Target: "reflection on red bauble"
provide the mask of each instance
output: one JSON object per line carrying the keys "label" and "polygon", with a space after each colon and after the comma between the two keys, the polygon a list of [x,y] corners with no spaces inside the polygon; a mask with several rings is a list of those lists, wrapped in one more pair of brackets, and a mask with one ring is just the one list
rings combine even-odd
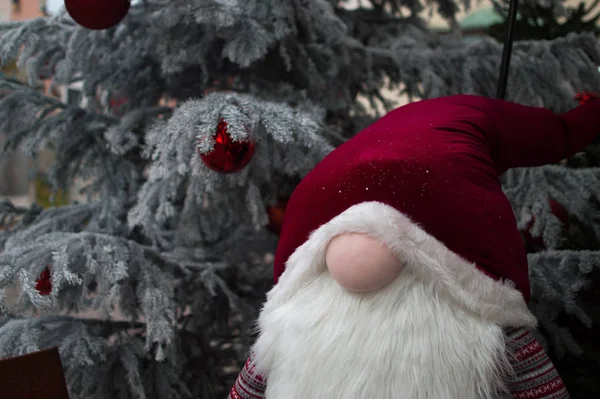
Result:
{"label": "reflection on red bauble", "polygon": [[249,139],[242,141],[234,141],[228,132],[228,126],[227,122],[221,119],[217,127],[217,129],[213,137],[214,141],[214,147],[207,153],[203,153],[198,149],[199,155],[203,162],[211,169],[220,173],[231,173],[239,171],[245,167],[251,160],[255,150],[255,144],[253,140]]}
{"label": "reflection on red bauble", "polygon": [[591,100],[595,100],[599,98],[599,96],[595,93],[586,91],[582,91],[584,92],[577,93],[574,98],[577,101],[581,104],[584,104]]}
{"label": "reflection on red bauble", "polygon": [[[531,230],[535,221],[535,216],[533,216],[531,220],[525,227],[523,233],[523,237],[527,247],[536,250],[540,250],[545,249],[545,247],[542,236],[532,237]],[[549,200],[550,209],[552,214],[557,217],[562,224],[563,230],[568,230],[569,226],[569,216],[567,211],[561,204],[554,200]]]}
{"label": "reflection on red bauble", "polygon": [[109,108],[113,115],[120,117],[123,113],[122,107],[130,101],[126,98],[111,98],[109,102]]}
{"label": "reflection on red bauble", "polygon": [[88,29],[99,30],[108,29],[116,25],[124,19],[128,12],[130,7],[130,0],[65,0],[65,7],[70,16],[80,25]]}
{"label": "reflection on red bauble", "polygon": [[280,234],[287,205],[288,201],[288,198],[286,198],[278,201],[276,204],[267,206],[267,212],[269,220],[267,227],[268,230],[276,234]]}
{"label": "reflection on red bauble", "polygon": [[38,292],[42,295],[50,295],[52,290],[51,275],[50,270],[47,266],[42,272],[36,281],[36,285],[35,287]]}

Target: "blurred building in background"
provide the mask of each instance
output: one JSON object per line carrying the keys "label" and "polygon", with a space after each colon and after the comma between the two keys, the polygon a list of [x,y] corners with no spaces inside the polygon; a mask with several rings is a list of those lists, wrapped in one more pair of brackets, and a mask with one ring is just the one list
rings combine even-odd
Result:
{"label": "blurred building in background", "polygon": [[0,0],[0,2],[2,9],[3,17],[6,9],[8,9],[8,18],[5,20],[11,20],[15,21],[31,19],[47,15],[46,6],[46,0]]}
{"label": "blurred building in background", "polygon": [[[27,197],[30,197],[30,184],[34,175],[35,165],[35,161],[28,158],[24,155],[20,153],[14,153],[0,160],[0,199],[10,196],[16,202],[29,202]],[[40,17],[46,15],[46,0],[0,0],[0,22],[24,20]],[[4,66],[0,72],[3,76],[7,76],[12,78],[23,79],[22,75],[19,71],[14,63]],[[3,145],[5,139],[0,131],[0,145]]]}

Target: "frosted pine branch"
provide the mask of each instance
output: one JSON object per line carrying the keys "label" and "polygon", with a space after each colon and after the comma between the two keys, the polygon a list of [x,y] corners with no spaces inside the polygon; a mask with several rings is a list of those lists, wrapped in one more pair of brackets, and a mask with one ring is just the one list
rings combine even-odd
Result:
{"label": "frosted pine branch", "polygon": [[541,237],[548,247],[553,248],[559,246],[561,237],[563,233],[560,220],[550,210],[549,199],[554,200],[563,206],[570,215],[591,228],[596,236],[600,238],[600,229],[597,223],[589,223],[597,218],[597,210],[592,205],[590,198],[600,198],[600,168],[573,169],[558,165],[551,165],[537,168],[522,168],[510,170],[503,176],[503,188],[517,216],[518,227],[522,230],[533,220],[533,224],[529,229],[533,237]]}
{"label": "frosted pine branch", "polygon": [[[138,193],[138,202],[129,214],[129,225],[143,227],[145,235],[151,238],[154,244],[167,248],[173,245],[174,236],[164,228],[165,225],[179,224],[179,231],[186,232],[182,239],[190,245],[195,239],[199,242],[214,242],[246,219],[258,229],[266,223],[265,205],[266,199],[275,195],[278,189],[277,181],[286,177],[303,176],[333,148],[321,136],[322,111],[309,103],[299,104],[295,107],[260,100],[249,95],[214,93],[200,100],[191,100],[180,105],[168,121],[160,122],[149,131],[146,137],[147,148],[145,152],[152,160],[148,181]],[[250,164],[239,173],[226,175],[217,173],[207,168],[199,158],[198,151],[211,150],[213,135],[221,118],[227,122],[229,132],[234,139],[241,140],[250,138],[257,142],[257,149]],[[200,231],[195,225],[185,229],[186,223],[200,224]],[[208,147],[196,149],[199,141]]]}
{"label": "frosted pine branch", "polygon": [[587,328],[592,328],[592,318],[596,316],[579,300],[585,291],[598,289],[597,272],[600,268],[600,253],[596,251],[546,251],[541,253],[532,254],[528,255],[529,265],[529,273],[531,284],[532,299],[530,306],[549,340],[549,343],[560,357],[566,353],[581,354],[581,348],[567,328],[559,326],[558,321],[559,316],[563,313],[574,317]]}
{"label": "frosted pine branch", "polygon": [[[140,330],[140,326],[130,323],[77,319],[61,316],[56,317],[24,319],[10,319],[0,320],[0,358],[12,357],[55,346],[59,348],[71,397],[75,399],[83,399],[93,397],[109,397],[115,388],[136,398],[157,397],[189,398],[189,389],[184,382],[183,374],[185,369],[173,362],[174,351],[170,353],[170,361],[159,361],[148,357],[144,349],[144,337],[134,332]],[[115,377],[108,386],[104,383],[106,376]],[[183,362],[188,356],[183,351],[177,354]]]}
{"label": "frosted pine branch", "polygon": [[[69,83],[76,79],[84,81],[84,95],[94,97],[99,89],[111,97],[128,98],[127,109],[155,104],[164,93],[180,99],[189,99],[234,76],[236,86],[248,88],[252,82],[261,82],[261,93],[276,94],[282,84],[289,84],[329,110],[360,109],[355,95],[361,93],[374,102],[385,103],[380,88],[387,82],[396,87],[405,87],[410,94],[426,98],[459,93],[493,95],[502,46],[490,39],[471,44],[447,43],[428,32],[418,17],[398,18],[397,23],[375,28],[372,13],[334,8],[328,1],[297,2],[224,2],[213,0],[181,0],[164,4],[155,0],[133,6],[129,16],[115,31],[93,32],[77,28],[65,17],[6,25],[0,32],[4,47],[0,47],[0,56],[4,61],[20,57],[31,78],[39,76],[41,70],[56,69],[54,76],[57,83]],[[597,39],[589,35],[574,35],[548,42],[520,42],[515,44],[511,73],[511,87],[508,98],[517,102],[563,110],[573,106],[570,99],[574,92],[581,89],[600,90],[600,76],[597,72],[600,56]],[[440,1],[439,5],[448,19],[456,10],[456,2]],[[414,2],[408,7],[416,11],[421,4]],[[540,84],[528,85],[533,75]],[[18,53],[21,44],[25,45],[22,53]]]}
{"label": "frosted pine branch", "polygon": [[[133,149],[131,136],[140,135],[146,123],[155,117],[163,109],[141,109],[128,118],[119,121],[110,117],[74,107],[67,107],[56,99],[44,96],[37,91],[26,87],[16,82],[0,80],[0,88],[11,92],[0,101],[0,128],[7,138],[6,148],[11,149],[19,148],[29,155],[33,155],[45,148],[54,148],[57,157],[56,162],[50,172],[49,178],[54,185],[61,188],[70,185],[76,178],[89,179],[93,182],[88,191],[93,194],[103,190],[111,190],[116,195],[118,191],[121,197],[130,190],[135,190],[141,167],[134,164],[133,159],[117,156],[109,151],[109,142],[113,151],[117,153]],[[125,137],[130,137],[129,143],[121,143]],[[106,141],[104,137],[106,131],[107,137],[111,141]]]}
{"label": "frosted pine branch", "polygon": [[[89,233],[51,233],[39,237],[26,245],[6,246],[0,257],[0,289],[3,290],[17,282],[21,292],[19,306],[12,311],[19,313],[30,307],[47,309],[52,306],[68,309],[98,309],[106,318],[118,305],[122,310],[134,312],[129,315],[145,318],[147,346],[158,345],[157,356],[161,357],[165,346],[171,342],[175,322],[174,283],[176,274],[182,275],[183,269],[171,269],[179,265],[163,263],[160,267],[153,263],[159,256],[149,248],[145,250],[138,245],[116,237]],[[46,266],[51,270],[52,291],[50,297],[42,297],[35,289],[34,280]],[[131,307],[132,303],[139,304],[139,312]],[[2,302],[6,299],[2,294]]]}
{"label": "frosted pine branch", "polygon": [[51,208],[42,212],[33,220],[22,226],[19,230],[15,231],[5,244],[5,248],[13,248],[28,242],[32,242],[46,234],[56,232],[76,232],[86,230],[93,231],[95,226],[94,220],[100,208],[100,203],[86,203],[84,204],[75,204],[57,208]]}

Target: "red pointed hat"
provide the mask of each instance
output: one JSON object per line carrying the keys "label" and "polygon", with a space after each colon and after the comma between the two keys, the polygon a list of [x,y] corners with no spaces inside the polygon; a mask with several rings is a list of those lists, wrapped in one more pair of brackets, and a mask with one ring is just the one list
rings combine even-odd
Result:
{"label": "red pointed hat", "polygon": [[[526,253],[511,206],[502,190],[498,177],[509,168],[535,166],[554,163],[584,149],[599,132],[600,101],[590,101],[564,114],[556,114],[551,111],[478,96],[457,95],[412,103],[396,109],[336,149],[314,168],[301,182],[289,200],[275,259],[275,282],[279,280],[289,259],[309,238],[311,234],[351,208],[364,203],[382,204],[393,209],[441,244],[443,249],[494,280],[511,280],[525,299],[529,298],[529,279]],[[390,224],[389,220],[374,221],[378,216],[367,215],[370,219],[368,228],[355,225],[354,229],[369,231],[373,223]]]}

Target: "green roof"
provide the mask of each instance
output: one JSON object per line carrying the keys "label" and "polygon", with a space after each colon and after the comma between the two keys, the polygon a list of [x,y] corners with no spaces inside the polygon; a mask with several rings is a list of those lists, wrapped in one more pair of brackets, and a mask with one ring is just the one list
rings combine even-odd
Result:
{"label": "green roof", "polygon": [[479,10],[475,11],[469,15],[461,21],[460,26],[462,30],[468,30],[485,29],[495,24],[503,22],[502,16],[496,12],[493,8],[486,8]]}
{"label": "green roof", "polygon": [[[459,24],[461,30],[466,32],[484,30],[495,24],[501,23],[504,21],[503,17],[492,8],[484,8],[474,11],[465,17]],[[433,27],[431,31],[438,32],[448,32],[450,27]],[[544,21],[540,18],[536,24],[543,27]],[[519,20],[523,17],[518,13],[516,18]]]}

